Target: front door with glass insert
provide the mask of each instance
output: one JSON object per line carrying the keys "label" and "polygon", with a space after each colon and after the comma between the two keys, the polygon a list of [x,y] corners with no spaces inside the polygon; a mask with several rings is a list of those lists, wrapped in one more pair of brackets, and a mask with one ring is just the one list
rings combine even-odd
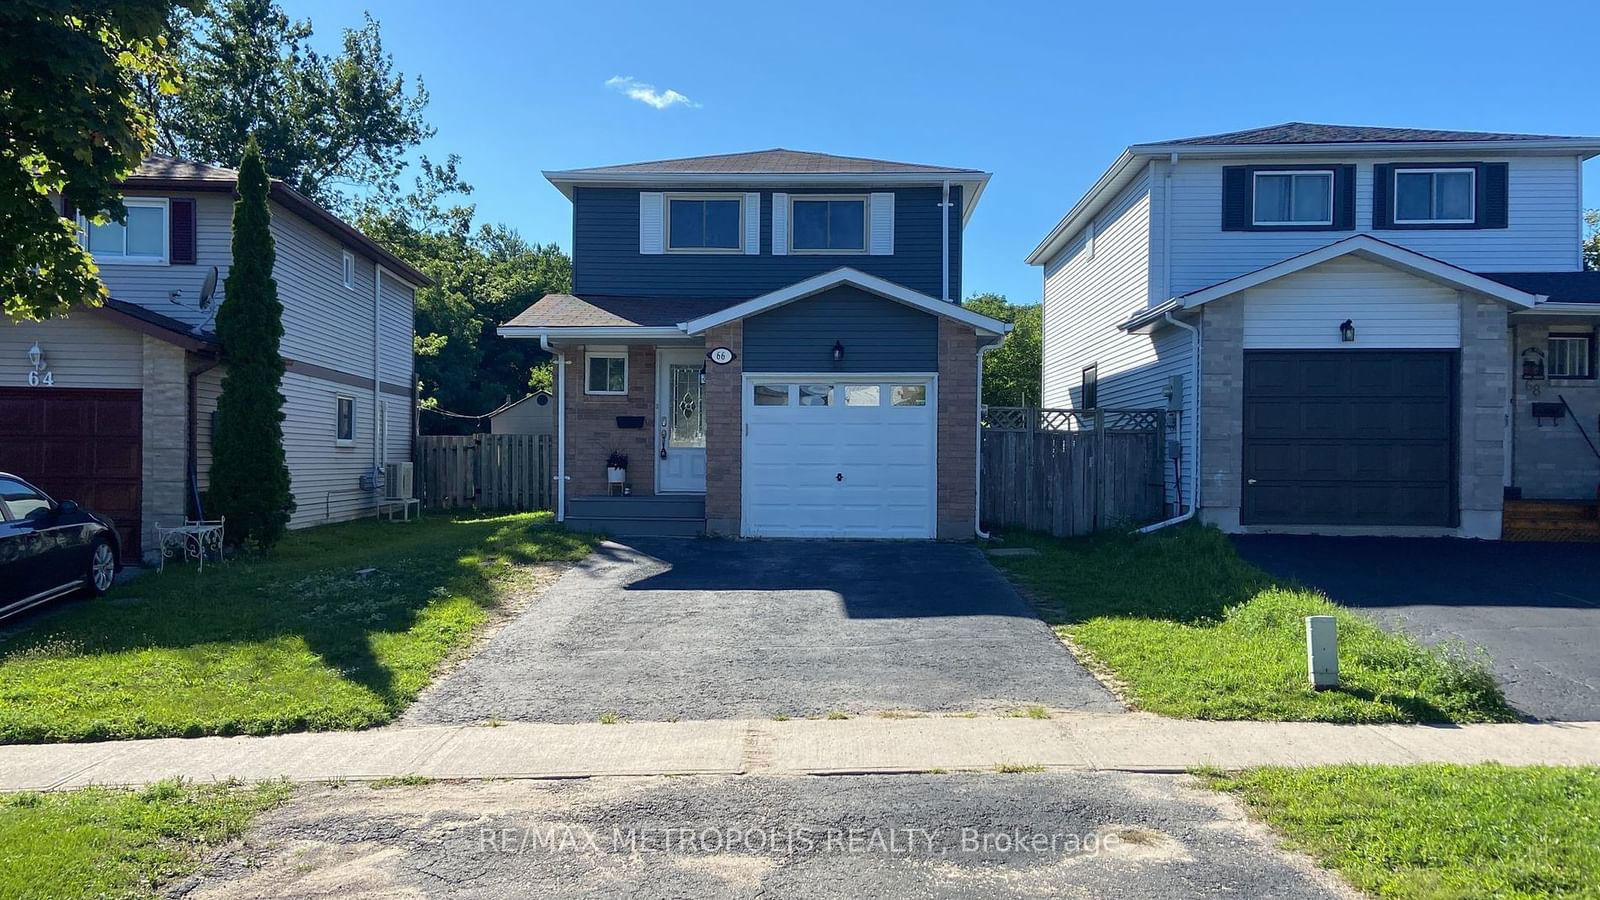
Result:
{"label": "front door with glass insert", "polygon": [[706,484],[705,420],[701,372],[705,362],[703,351],[697,349],[675,350],[658,351],[657,492],[704,492]]}

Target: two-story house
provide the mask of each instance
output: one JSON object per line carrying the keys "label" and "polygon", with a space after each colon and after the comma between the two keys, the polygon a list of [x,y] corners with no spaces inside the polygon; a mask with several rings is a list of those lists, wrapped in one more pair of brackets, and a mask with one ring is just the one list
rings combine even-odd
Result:
{"label": "two-story house", "polygon": [[[212,421],[225,368],[213,327],[230,264],[236,171],[152,156],[125,182],[126,223],[94,224],[67,208],[97,266],[111,299],[51,321],[0,323],[0,470],[16,473],[61,499],[74,499],[115,520],[126,557],[156,550],[156,525],[173,526],[204,510]],[[428,278],[326,210],[280,181],[269,189],[278,297],[283,306],[284,444],[296,509],[289,525],[295,528],[371,514],[378,495],[371,474],[390,461],[410,461],[414,411],[413,294]]]}
{"label": "two-story house", "polygon": [[1600,151],[1600,138],[1293,124],[1130,146],[1027,258],[1044,271],[1043,396],[1046,407],[1168,407],[1179,421],[1167,460],[1168,504],[1175,519],[1195,515],[1226,530],[1501,537],[1506,497],[1593,503],[1600,480],[1596,324],[1600,322],[1600,273],[1581,271],[1581,166]]}
{"label": "two-story house", "polygon": [[[557,359],[557,512],[572,525],[611,532],[803,537],[970,539],[975,530],[980,353],[1002,341],[1009,326],[960,307],[962,233],[990,176],[982,171],[776,150],[544,173],[573,203],[573,293],[547,296],[499,328],[505,337],[539,340]],[[614,451],[626,455],[625,497],[610,496],[606,461]]]}

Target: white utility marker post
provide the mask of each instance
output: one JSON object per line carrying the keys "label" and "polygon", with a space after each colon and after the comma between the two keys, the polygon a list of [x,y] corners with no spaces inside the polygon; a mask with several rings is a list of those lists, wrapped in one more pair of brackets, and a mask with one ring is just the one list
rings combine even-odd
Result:
{"label": "white utility marker post", "polygon": [[1305,618],[1308,673],[1310,685],[1317,690],[1339,687],[1338,658],[1336,620],[1331,616],[1309,616]]}

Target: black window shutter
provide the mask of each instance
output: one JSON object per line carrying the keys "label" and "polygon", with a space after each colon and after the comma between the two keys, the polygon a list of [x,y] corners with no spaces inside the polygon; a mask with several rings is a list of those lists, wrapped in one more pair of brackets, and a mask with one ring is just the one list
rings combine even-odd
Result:
{"label": "black window shutter", "polygon": [[61,216],[76,223],[76,211],[72,202],[63,196],[61,199]]}
{"label": "black window shutter", "polygon": [[191,198],[172,198],[169,202],[169,215],[170,261],[174,264],[196,264],[196,230],[195,201]]}
{"label": "black window shutter", "polygon": [[1355,185],[1356,167],[1352,165],[1334,166],[1334,209],[1332,219],[1334,230],[1349,231],[1355,229]]}
{"label": "black window shutter", "polygon": [[1477,209],[1476,228],[1508,228],[1508,163],[1482,163],[1477,165],[1476,194]]}
{"label": "black window shutter", "polygon": [[1223,168],[1222,231],[1242,231],[1251,230],[1253,220],[1252,213],[1252,199],[1251,168],[1244,166],[1229,166]]}
{"label": "black window shutter", "polygon": [[1374,164],[1373,169],[1373,178],[1372,199],[1373,203],[1372,218],[1372,228],[1377,229],[1391,228],[1393,224],[1392,204],[1390,199],[1393,180],[1393,166],[1388,164]]}

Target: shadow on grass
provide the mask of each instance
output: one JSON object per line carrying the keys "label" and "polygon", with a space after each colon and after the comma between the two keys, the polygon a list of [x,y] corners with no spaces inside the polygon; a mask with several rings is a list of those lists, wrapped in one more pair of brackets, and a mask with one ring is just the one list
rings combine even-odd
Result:
{"label": "shadow on grass", "polygon": [[[168,702],[205,687],[183,682],[199,673],[220,672],[216,691],[247,697],[259,680],[312,694],[328,675],[371,694],[391,715],[412,699],[434,663],[482,619],[468,610],[494,608],[501,600],[495,582],[513,565],[582,558],[590,546],[588,539],[551,525],[547,515],[496,517],[433,517],[408,525],[362,521],[292,532],[271,555],[246,556],[200,571],[185,565],[142,576],[116,588],[105,599],[83,602],[34,620],[0,644],[0,697],[11,704],[38,702],[63,689],[61,672],[74,671],[121,686],[133,681],[170,691]],[[325,698],[249,697],[256,725],[237,724],[226,716],[218,728],[197,722],[186,734],[294,730],[312,725],[294,706],[331,702]],[[86,721],[76,739],[126,735]],[[18,671],[54,660],[64,663],[60,670]],[[397,671],[407,674],[406,684],[397,684]],[[6,739],[30,739],[13,731]]]}

